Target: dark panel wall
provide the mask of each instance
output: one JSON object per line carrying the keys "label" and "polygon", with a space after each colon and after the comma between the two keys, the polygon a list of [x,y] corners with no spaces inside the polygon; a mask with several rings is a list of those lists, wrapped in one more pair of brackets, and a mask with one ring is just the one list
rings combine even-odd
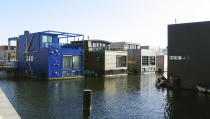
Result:
{"label": "dark panel wall", "polygon": [[104,52],[85,52],[84,67],[85,70],[87,70],[99,73],[100,74],[104,74],[105,64],[104,60],[105,56]]}
{"label": "dark panel wall", "polygon": [[206,83],[210,83],[210,74],[209,76],[210,68],[210,22],[199,22],[197,23],[178,24],[170,25],[168,27],[168,56],[181,56],[188,57],[187,59],[183,60],[168,60],[168,77],[175,77],[180,79],[180,83],[182,88],[196,88],[196,83],[200,83],[201,82]]}
{"label": "dark panel wall", "polygon": [[23,74],[27,73],[27,70],[29,70],[29,64],[27,63],[30,63],[32,70],[32,75],[37,76],[39,76],[41,72],[47,74],[48,72],[48,49],[40,49],[39,45],[40,41],[40,34],[38,33],[33,33],[34,37],[31,44],[32,44],[30,50],[37,51],[37,53],[33,53],[30,55],[33,55],[33,62],[28,62],[26,61],[24,53],[26,49],[25,48],[26,42],[26,38],[28,42],[29,41],[31,40],[32,34],[27,34],[19,36],[19,54],[18,58],[19,62],[19,67],[18,65],[19,71],[22,75]]}
{"label": "dark panel wall", "polygon": [[131,49],[127,50],[128,52],[128,71],[130,72],[137,73],[141,73],[141,49]]}
{"label": "dark panel wall", "polygon": [[156,71],[162,70],[163,72],[164,70],[164,56],[162,55],[160,56],[156,56]]}

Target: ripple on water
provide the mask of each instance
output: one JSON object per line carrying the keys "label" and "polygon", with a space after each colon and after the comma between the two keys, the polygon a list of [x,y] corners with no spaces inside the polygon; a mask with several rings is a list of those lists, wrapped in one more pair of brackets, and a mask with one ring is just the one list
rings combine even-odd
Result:
{"label": "ripple on water", "polygon": [[[0,80],[0,86],[3,90],[17,111],[23,119],[27,119],[31,118],[36,119],[72,119],[82,119],[82,103],[83,99],[82,95],[84,88],[93,90],[92,101],[92,117],[95,119],[149,119],[175,118],[179,118],[183,117],[190,118],[205,118],[210,116],[210,114],[205,110],[210,110],[210,96],[202,95],[197,95],[197,93],[188,91],[188,92],[183,91],[182,93],[179,93],[164,89],[157,89],[155,86],[155,80],[160,76],[153,74],[145,74],[141,75],[129,75],[124,77],[106,78],[86,78],[83,80],[73,80],[51,81],[22,80],[14,81],[16,80]],[[198,112],[194,110],[197,109],[202,110]]]}

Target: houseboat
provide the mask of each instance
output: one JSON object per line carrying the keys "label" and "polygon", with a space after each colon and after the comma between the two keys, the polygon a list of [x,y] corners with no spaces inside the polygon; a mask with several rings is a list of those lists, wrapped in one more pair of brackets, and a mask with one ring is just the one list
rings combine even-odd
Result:
{"label": "houseboat", "polygon": [[17,48],[18,70],[21,75],[33,77],[43,79],[63,79],[75,77],[82,77],[84,74],[84,51],[83,44],[78,45],[73,43],[76,40],[83,42],[84,38],[84,35],[80,34],[68,33],[64,32],[52,31],[46,31],[33,33],[29,33],[29,31],[25,31],[24,34],[17,37],[9,38],[9,45],[7,46],[10,46],[10,41],[12,41],[16,40],[17,42]]}
{"label": "houseboat", "polygon": [[125,42],[114,42],[112,43],[111,44],[111,49],[115,50],[120,49],[128,52],[128,72],[135,73],[155,72],[156,68],[156,52],[149,48],[151,47],[147,46],[140,46],[140,44],[139,43]]}
{"label": "houseboat", "polygon": [[129,71],[136,73],[142,73],[153,72],[153,74],[156,70],[156,52],[150,49],[141,48],[139,49],[129,49],[128,52],[128,65]]}
{"label": "houseboat", "polygon": [[[91,40],[84,40],[84,63],[85,61],[84,67],[86,75],[105,76],[111,76],[122,75],[126,75],[127,73],[127,51],[121,50],[113,50],[110,48],[111,42],[103,40],[93,39],[89,39]],[[82,42],[78,42],[76,43],[80,43]]]}

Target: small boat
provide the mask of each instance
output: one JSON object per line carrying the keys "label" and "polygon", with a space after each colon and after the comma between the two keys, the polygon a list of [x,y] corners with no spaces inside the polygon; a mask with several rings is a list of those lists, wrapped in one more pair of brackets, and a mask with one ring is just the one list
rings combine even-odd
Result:
{"label": "small boat", "polygon": [[210,85],[204,84],[199,83],[199,84],[196,85],[196,88],[199,90],[197,91],[208,93],[210,93]]}
{"label": "small boat", "polygon": [[167,79],[166,78],[162,76],[162,77],[157,79],[156,85],[157,87],[166,86],[167,82]]}

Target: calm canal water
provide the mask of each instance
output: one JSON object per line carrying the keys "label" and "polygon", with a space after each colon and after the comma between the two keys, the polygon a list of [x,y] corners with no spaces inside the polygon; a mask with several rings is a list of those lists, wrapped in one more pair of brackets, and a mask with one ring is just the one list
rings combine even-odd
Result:
{"label": "calm canal water", "polygon": [[155,80],[161,75],[149,74],[144,74],[142,75],[130,75],[122,77],[108,78],[86,78],[83,80],[78,79],[74,80],[43,81],[31,80],[6,80],[5,78],[1,78],[0,82],[0,86],[7,96],[21,117],[23,119],[82,119],[82,100],[83,102],[82,92],[84,88],[93,90],[92,101],[92,118],[95,119],[160,119],[167,118],[175,119],[184,118],[188,119],[197,118],[210,118],[210,95],[207,95],[191,91],[178,91],[180,92],[164,89],[157,89],[155,86]]}

